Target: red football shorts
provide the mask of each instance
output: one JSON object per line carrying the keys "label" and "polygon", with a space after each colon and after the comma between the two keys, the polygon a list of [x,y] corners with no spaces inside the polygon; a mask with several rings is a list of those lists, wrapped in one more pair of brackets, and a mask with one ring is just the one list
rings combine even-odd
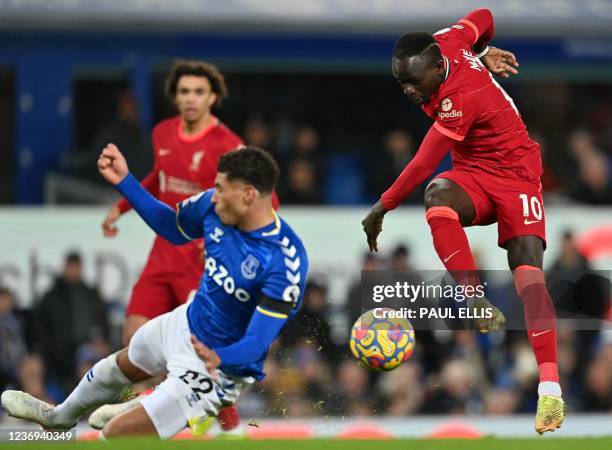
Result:
{"label": "red football shorts", "polygon": [[511,173],[506,176],[491,173],[475,168],[466,169],[462,168],[444,172],[435,177],[448,179],[456,183],[468,194],[475,208],[475,216],[471,225],[486,225],[498,222],[498,245],[503,248],[508,240],[518,236],[538,236],[546,247],[545,224],[545,215],[540,183],[523,179]]}
{"label": "red football shorts", "polygon": [[133,288],[130,300],[125,315],[141,315],[151,319],[174,309],[187,301],[190,295],[198,289],[203,270],[203,240],[198,240],[182,246],[175,246],[159,237],[155,240],[146,264],[139,278]]}

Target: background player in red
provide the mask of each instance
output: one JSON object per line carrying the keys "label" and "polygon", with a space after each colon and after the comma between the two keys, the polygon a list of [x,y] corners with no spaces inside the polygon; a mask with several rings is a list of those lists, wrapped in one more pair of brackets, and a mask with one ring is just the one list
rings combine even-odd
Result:
{"label": "background player in red", "polygon": [[[143,186],[152,194],[173,208],[176,204],[189,197],[213,186],[219,157],[243,144],[241,139],[211,113],[211,109],[219,106],[228,93],[223,76],[215,66],[202,61],[177,61],[166,80],[166,95],[177,107],[179,115],[162,121],[153,128],[152,137],[154,156],[154,169],[142,181]],[[169,311],[186,302],[191,292],[197,289],[203,270],[203,243],[201,239],[183,246],[175,246],[158,236],[155,239],[146,264],[133,289],[127,310],[123,334],[123,342],[126,346],[136,330],[149,320]],[[110,208],[102,224],[103,233],[107,237],[115,237],[119,231],[115,222],[132,207],[124,198]],[[228,430],[238,425],[239,415],[233,406],[220,411],[219,419],[223,429]]]}
{"label": "background player in red", "polygon": [[[507,250],[509,266],[513,273],[517,291],[524,304],[527,333],[537,361],[540,375],[539,397],[535,423],[536,432],[553,431],[562,425],[565,409],[561,394],[557,364],[556,319],[542,269],[543,252],[545,248],[545,222],[540,179],[542,168],[539,145],[530,139],[520,115],[511,98],[495,80],[491,73],[506,77],[516,72],[516,59],[512,53],[488,46],[494,34],[493,16],[488,9],[480,9],[472,12],[456,24],[433,35],[420,32],[406,34],[399,39],[393,51],[392,70],[405,95],[435,121],[423,141],[416,155],[393,184],[373,207],[362,223],[371,250],[377,251],[377,236],[381,233],[384,214],[397,207],[410,192],[432,174],[444,156],[451,150],[453,169],[437,176],[428,186],[425,193],[426,218],[430,226],[435,249],[448,271],[476,271],[476,267],[463,227],[498,223],[499,245]],[[493,322],[491,330],[500,323]]]}

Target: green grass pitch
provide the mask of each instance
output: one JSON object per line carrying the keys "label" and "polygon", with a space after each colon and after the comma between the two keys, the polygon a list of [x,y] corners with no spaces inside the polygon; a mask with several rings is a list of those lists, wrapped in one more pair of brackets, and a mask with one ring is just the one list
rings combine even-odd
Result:
{"label": "green grass pitch", "polygon": [[399,439],[370,441],[366,440],[311,439],[303,440],[252,440],[228,441],[216,440],[194,441],[161,441],[154,439],[129,439],[105,442],[37,443],[0,443],[0,450],[9,449],[13,450],[26,449],[38,450],[47,448],[55,450],[63,449],[70,450],[78,449],[105,450],[181,450],[185,449],[212,450],[358,450],[484,450],[585,450],[612,449],[612,438],[555,438],[551,436],[523,439],[488,438],[471,440],[421,439]]}

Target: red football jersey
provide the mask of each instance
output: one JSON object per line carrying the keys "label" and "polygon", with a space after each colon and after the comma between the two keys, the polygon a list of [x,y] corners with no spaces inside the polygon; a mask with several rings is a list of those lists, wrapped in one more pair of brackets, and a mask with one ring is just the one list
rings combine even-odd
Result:
{"label": "red football jersey", "polygon": [[[173,208],[179,202],[206,189],[213,187],[216,174],[218,160],[221,155],[242,145],[242,140],[214,116],[210,125],[197,135],[185,135],[182,130],[181,116],[177,116],[160,122],[153,130],[152,137],[154,156],[154,167],[152,172],[142,180],[143,186],[156,197]],[[122,212],[129,210],[132,206],[123,198],[118,204]]]}
{"label": "red football jersey", "polygon": [[484,32],[492,33],[492,23],[474,23],[467,19],[461,19],[458,23],[448,28],[439,31],[433,35],[440,47],[446,69],[445,80],[422,108],[429,117],[435,120],[434,127],[440,132],[456,141],[452,149],[453,168],[475,166],[501,176],[507,176],[509,170],[520,177],[531,180],[539,180],[542,173],[542,166],[539,145],[530,139],[523,121],[512,99],[497,82],[471,50],[474,44]]}

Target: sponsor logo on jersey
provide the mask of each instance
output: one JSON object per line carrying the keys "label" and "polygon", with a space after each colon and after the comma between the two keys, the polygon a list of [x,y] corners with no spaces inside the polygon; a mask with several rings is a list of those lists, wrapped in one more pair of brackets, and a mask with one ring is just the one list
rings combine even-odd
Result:
{"label": "sponsor logo on jersey", "polygon": [[220,239],[223,234],[224,234],[223,230],[218,227],[215,227],[212,233],[209,233],[209,235],[210,239],[217,243],[221,243]]}
{"label": "sponsor logo on jersey", "polygon": [[460,117],[462,116],[462,111],[458,111],[453,109],[453,104],[450,98],[447,97],[442,100],[438,113],[438,117],[441,119],[444,119]]}
{"label": "sponsor logo on jersey", "polygon": [[444,98],[441,103],[441,107],[442,111],[446,112],[451,110],[453,105],[453,104],[450,98],[446,97],[448,98]]}
{"label": "sponsor logo on jersey", "polygon": [[438,117],[441,119],[446,119],[451,118],[462,117],[462,111],[453,110],[449,112],[438,112]]}
{"label": "sponsor logo on jersey", "polygon": [[524,219],[524,223],[525,225],[529,225],[540,222],[540,220],[532,220]]}
{"label": "sponsor logo on jersey", "polygon": [[260,264],[259,260],[253,255],[249,254],[245,260],[241,264],[241,272],[243,277],[249,280],[255,279],[257,272],[256,274],[258,268]]}
{"label": "sponsor logo on jersey", "polygon": [[193,154],[192,158],[192,162],[190,168],[191,171],[198,171],[203,157],[205,152],[204,150],[198,150]]}
{"label": "sponsor logo on jersey", "polygon": [[211,256],[207,256],[205,263],[205,271],[209,278],[229,295],[233,295],[239,302],[247,302],[251,297],[248,291],[244,289],[236,287],[236,283],[234,279],[230,274],[227,268],[222,264],[217,262],[215,258]]}

